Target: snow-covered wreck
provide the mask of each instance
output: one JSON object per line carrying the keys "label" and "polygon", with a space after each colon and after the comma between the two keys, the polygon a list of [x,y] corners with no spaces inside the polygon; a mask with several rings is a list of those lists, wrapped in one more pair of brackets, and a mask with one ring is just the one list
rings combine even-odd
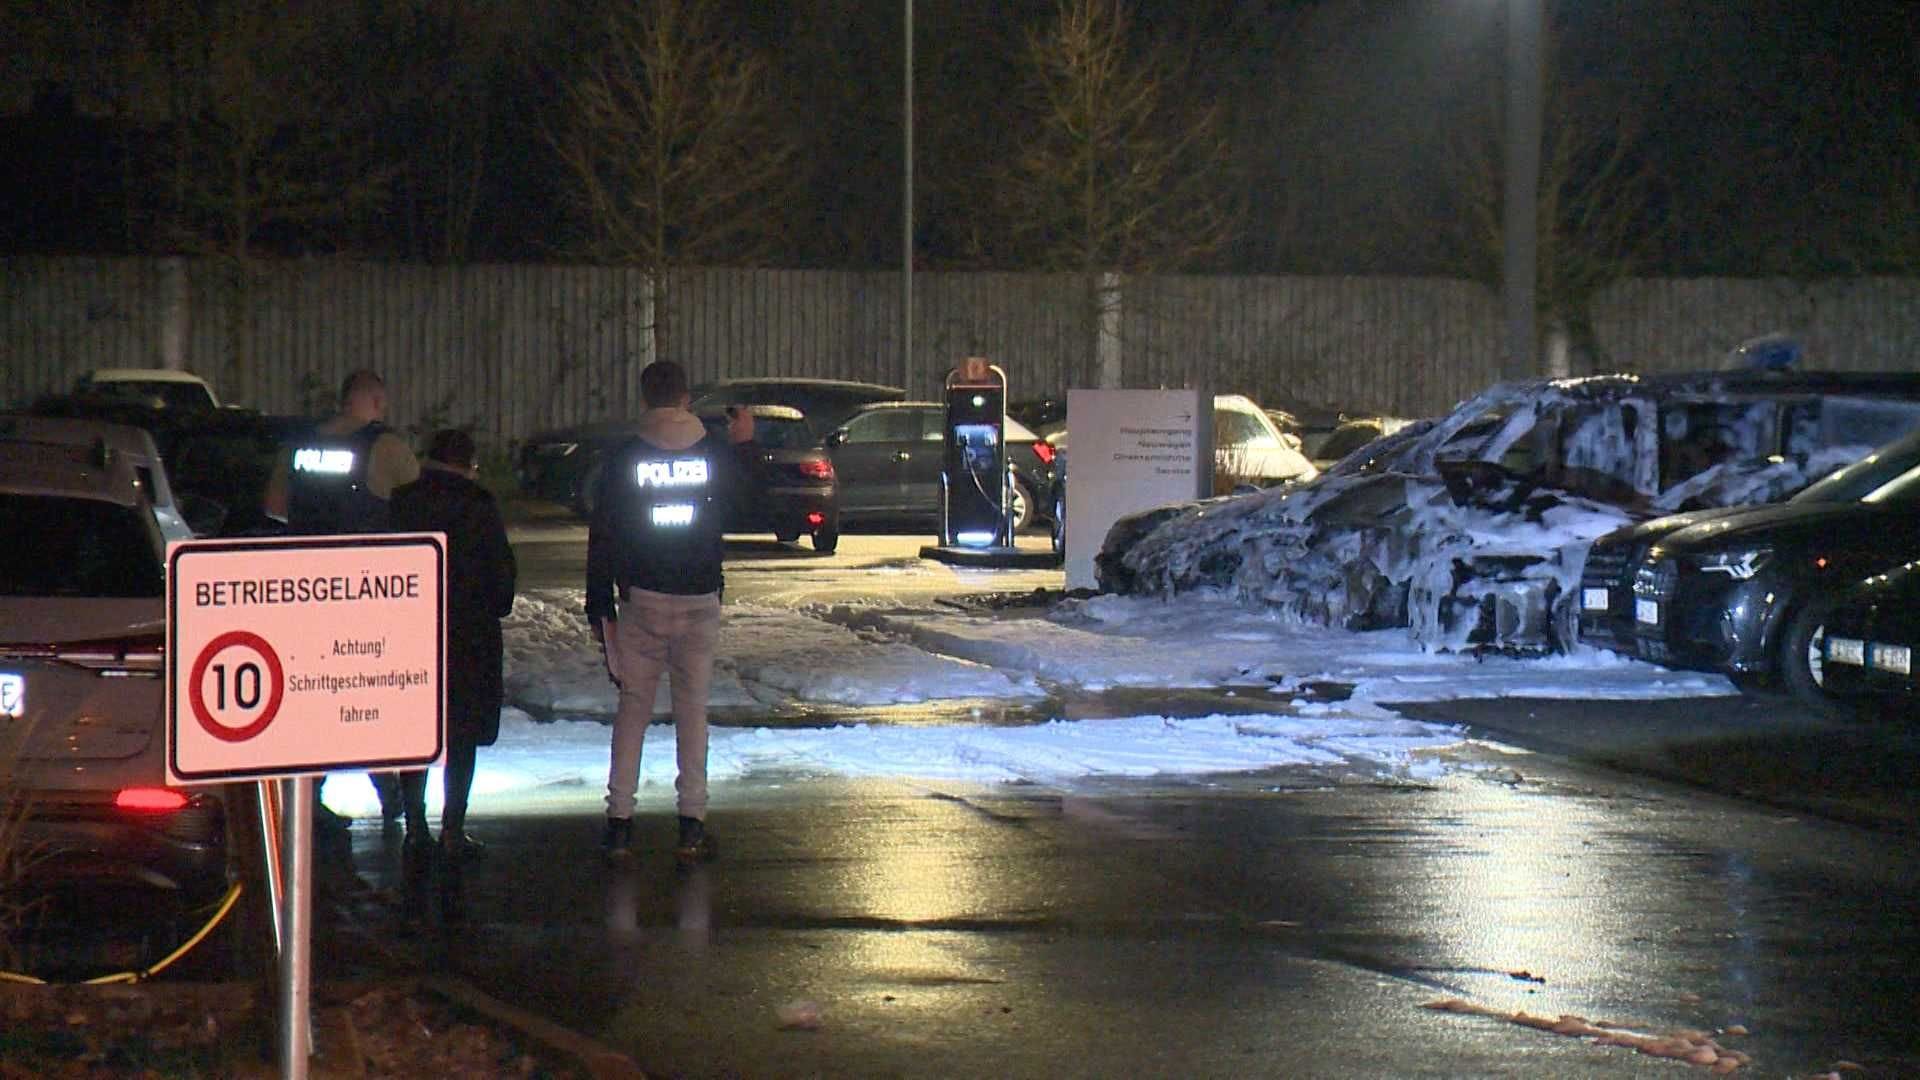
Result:
{"label": "snow-covered wreck", "polygon": [[1586,551],[1595,538],[1621,525],[1681,510],[1774,501],[1920,425],[1920,375],[1742,371],[1660,376],[1613,375],[1497,385],[1436,420],[1420,422],[1357,451],[1312,481],[1229,498],[1162,508],[1121,520],[1107,535],[1096,566],[1105,591],[1147,595],[1214,589],[1309,622],[1363,630],[1405,625],[1429,649],[1565,650],[1577,634],[1575,599]]}

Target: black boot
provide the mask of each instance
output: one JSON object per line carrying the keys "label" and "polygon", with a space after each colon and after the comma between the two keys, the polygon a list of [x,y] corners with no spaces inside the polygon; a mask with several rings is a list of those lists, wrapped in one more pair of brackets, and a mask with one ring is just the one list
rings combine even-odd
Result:
{"label": "black boot", "polygon": [[603,835],[602,845],[606,858],[611,862],[623,861],[631,856],[631,818],[608,817]]}
{"label": "black boot", "polygon": [[675,851],[676,858],[683,863],[709,862],[717,857],[717,845],[712,835],[708,833],[701,819],[681,816],[679,820],[679,838]]}

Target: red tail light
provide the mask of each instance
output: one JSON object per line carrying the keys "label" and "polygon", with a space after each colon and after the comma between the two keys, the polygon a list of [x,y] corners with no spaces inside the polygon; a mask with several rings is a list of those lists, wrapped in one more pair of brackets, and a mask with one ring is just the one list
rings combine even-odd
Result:
{"label": "red tail light", "polygon": [[831,461],[825,458],[801,460],[796,466],[800,474],[810,478],[824,480],[832,480],[836,475]]}
{"label": "red tail light", "polygon": [[1033,452],[1042,463],[1049,466],[1053,464],[1056,454],[1055,448],[1042,439],[1031,444]]}
{"label": "red tail light", "polygon": [[118,809],[143,812],[168,812],[180,810],[188,804],[190,798],[185,794],[171,788],[124,788],[116,794],[115,805]]}
{"label": "red tail light", "polygon": [[806,520],[809,526],[817,528],[823,524],[825,519],[824,514],[818,511],[813,511],[806,514]]}

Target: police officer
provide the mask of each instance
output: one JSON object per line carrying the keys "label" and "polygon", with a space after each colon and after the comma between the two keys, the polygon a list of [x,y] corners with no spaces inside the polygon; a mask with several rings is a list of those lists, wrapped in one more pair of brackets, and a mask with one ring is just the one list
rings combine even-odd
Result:
{"label": "police officer", "polygon": [[642,370],[641,387],[646,407],[638,435],[614,453],[603,470],[589,533],[585,610],[620,695],[612,742],[603,846],[610,861],[627,858],[643,742],[661,674],[669,673],[677,747],[678,860],[689,863],[713,859],[717,847],[704,825],[707,806],[707,698],[719,628],[725,510],[744,476],[752,439],[752,418],[746,410],[731,410],[725,443],[709,435],[702,421],[687,410],[690,394],[685,370],[672,361],[656,361]]}
{"label": "police officer", "polygon": [[[418,478],[421,468],[408,443],[384,424],[389,403],[384,382],[374,371],[361,369],[347,376],[340,389],[340,411],[296,440],[289,454],[277,465],[264,500],[267,515],[285,521],[288,535],[339,535],[390,531],[389,499],[395,489]],[[397,778],[392,774],[371,774],[387,823],[396,820],[404,810]],[[425,836],[425,822],[408,822],[409,829]]]}

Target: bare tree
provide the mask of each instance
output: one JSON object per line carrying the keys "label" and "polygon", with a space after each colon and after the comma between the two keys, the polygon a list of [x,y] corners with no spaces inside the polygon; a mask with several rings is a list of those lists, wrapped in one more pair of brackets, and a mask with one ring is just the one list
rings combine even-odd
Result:
{"label": "bare tree", "polygon": [[265,243],[277,250],[333,250],[343,245],[356,215],[371,207],[383,192],[388,171],[371,159],[363,115],[347,91],[358,73],[347,67],[354,27],[339,6],[320,0],[142,0],[127,23],[132,86],[147,88],[165,110],[160,219],[166,246],[178,251],[222,256],[228,267],[229,392],[244,400],[255,390],[248,347],[255,250]]}
{"label": "bare tree", "polygon": [[717,22],[714,0],[619,0],[606,14],[602,44],[585,61],[582,74],[564,89],[565,119],[552,141],[568,170],[578,213],[590,231],[582,250],[600,261],[643,268],[650,283],[653,356],[670,357],[668,274],[681,265],[753,264],[779,241],[784,210],[780,198],[791,182],[792,144],[772,92],[765,58],[733,40]]}
{"label": "bare tree", "polygon": [[1219,107],[1179,96],[1179,60],[1162,44],[1137,42],[1124,0],[1059,0],[1052,25],[1029,34],[1024,53],[1027,85],[1014,153],[990,176],[991,226],[975,234],[999,238],[981,244],[987,260],[1076,274],[1081,284],[1084,351],[1082,371],[1098,382],[1102,336],[1114,334],[1124,277],[1193,268],[1225,247],[1242,215]]}

